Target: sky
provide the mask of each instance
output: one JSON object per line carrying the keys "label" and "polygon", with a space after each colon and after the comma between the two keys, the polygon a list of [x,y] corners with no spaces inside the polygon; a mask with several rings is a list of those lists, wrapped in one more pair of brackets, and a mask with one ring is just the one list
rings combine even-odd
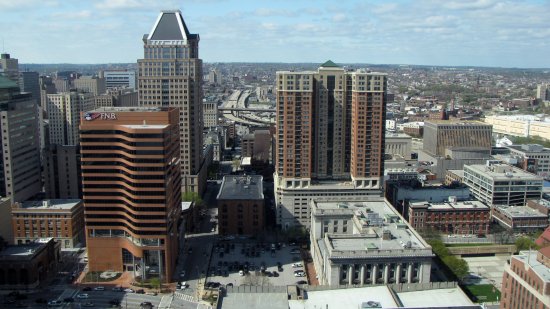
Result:
{"label": "sky", "polygon": [[328,1],[320,0],[66,0],[0,0],[0,38],[3,42],[2,51],[9,53],[21,63],[125,63],[134,62],[143,56],[142,36],[150,31],[160,11],[180,9],[189,31],[200,35],[199,54],[204,62],[297,62],[320,63],[330,59],[337,63],[397,64],[539,68],[550,68],[550,0],[521,0],[513,1],[479,0],[406,1],[350,0]]}

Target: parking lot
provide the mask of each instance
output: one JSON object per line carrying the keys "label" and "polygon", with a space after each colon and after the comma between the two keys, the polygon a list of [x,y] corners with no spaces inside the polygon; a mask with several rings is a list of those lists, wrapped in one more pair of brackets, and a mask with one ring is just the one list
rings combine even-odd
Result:
{"label": "parking lot", "polygon": [[[222,285],[265,285],[282,286],[296,284],[300,281],[307,281],[299,247],[282,243],[262,243],[243,240],[231,240],[221,241],[214,247],[206,282],[218,282]],[[303,276],[295,276],[295,272],[301,270],[304,272]]]}

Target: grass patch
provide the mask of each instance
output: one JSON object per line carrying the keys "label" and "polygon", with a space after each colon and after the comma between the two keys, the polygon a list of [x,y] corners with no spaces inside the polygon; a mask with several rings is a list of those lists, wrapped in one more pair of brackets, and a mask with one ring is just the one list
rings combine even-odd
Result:
{"label": "grass patch", "polygon": [[484,302],[494,302],[501,299],[500,291],[497,288],[490,284],[484,284],[482,285],[471,285],[461,286],[464,290],[472,299],[474,301],[479,303]]}
{"label": "grass patch", "polygon": [[491,246],[496,244],[490,243],[462,243],[460,244],[445,244],[445,247],[469,247],[486,246]]}
{"label": "grass patch", "polygon": [[101,276],[100,276],[102,272],[89,272],[85,275],[84,280],[84,282],[110,282],[115,280],[119,278],[122,274],[123,273],[115,273],[117,274],[113,277],[107,278],[101,278]]}

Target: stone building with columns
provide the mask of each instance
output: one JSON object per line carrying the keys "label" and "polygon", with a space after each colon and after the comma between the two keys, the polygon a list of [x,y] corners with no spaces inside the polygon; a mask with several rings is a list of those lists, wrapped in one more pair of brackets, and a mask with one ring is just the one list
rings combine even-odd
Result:
{"label": "stone building with columns", "polygon": [[430,282],[430,273],[433,254],[430,246],[424,240],[399,214],[384,198],[371,201],[359,201],[341,202],[312,200],[310,205],[312,210],[311,223],[311,253],[320,284],[332,286],[345,285],[370,285],[400,283],[425,283]]}

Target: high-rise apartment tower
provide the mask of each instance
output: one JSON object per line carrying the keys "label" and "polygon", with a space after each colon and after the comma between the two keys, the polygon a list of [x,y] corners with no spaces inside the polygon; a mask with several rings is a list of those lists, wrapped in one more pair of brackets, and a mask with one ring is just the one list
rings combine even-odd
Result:
{"label": "high-rise apartment tower", "polygon": [[198,51],[199,35],[189,33],[180,11],[162,11],[158,17],[150,33],[143,36],[144,48],[144,58],[138,60],[138,101],[140,106],[151,107],[178,107],[180,114],[179,118],[180,126],[180,142],[182,185],[184,191],[202,192],[206,177],[200,177],[202,158],[202,79],[202,61],[199,57]]}
{"label": "high-rise apartment tower", "polygon": [[347,71],[328,60],[316,71],[297,72],[291,71],[277,72],[277,153],[275,178],[277,213],[277,222],[284,228],[296,225],[309,225],[309,200],[313,197],[340,197],[347,200],[354,197],[361,198],[379,194],[384,170],[383,163],[385,127],[386,91],[387,85],[386,74],[369,72],[365,70]]}

